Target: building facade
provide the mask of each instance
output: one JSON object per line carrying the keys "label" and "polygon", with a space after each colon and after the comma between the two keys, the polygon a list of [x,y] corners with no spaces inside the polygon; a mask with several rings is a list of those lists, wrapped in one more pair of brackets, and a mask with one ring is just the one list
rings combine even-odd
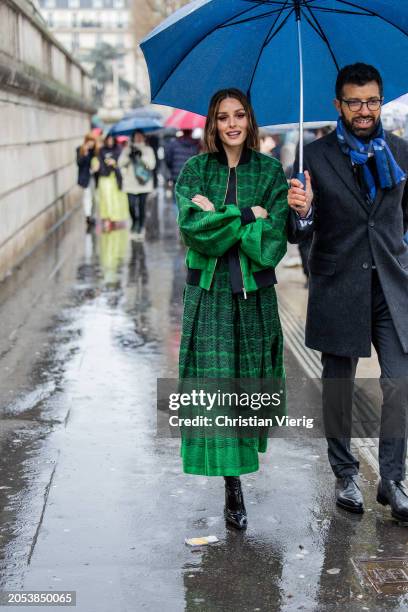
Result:
{"label": "building facade", "polygon": [[48,27],[58,40],[92,73],[95,64],[94,60],[98,52],[104,45],[108,45],[116,51],[116,57],[107,59],[105,68],[112,73],[112,79],[105,83],[104,91],[101,102],[104,107],[109,109],[128,108],[137,94],[145,85],[141,81],[142,76],[137,58],[135,38],[132,26],[132,16],[130,8],[130,0],[39,0],[40,7]]}

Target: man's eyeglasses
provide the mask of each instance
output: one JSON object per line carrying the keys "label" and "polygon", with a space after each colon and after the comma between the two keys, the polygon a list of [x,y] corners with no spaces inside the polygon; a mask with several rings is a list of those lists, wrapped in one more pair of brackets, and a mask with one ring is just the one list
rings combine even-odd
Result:
{"label": "man's eyeglasses", "polygon": [[383,102],[383,98],[379,99],[377,98],[373,98],[366,101],[355,99],[350,100],[342,99],[341,101],[348,105],[350,111],[354,112],[358,112],[362,109],[363,105],[367,105],[368,110],[373,111],[378,111],[381,106]]}

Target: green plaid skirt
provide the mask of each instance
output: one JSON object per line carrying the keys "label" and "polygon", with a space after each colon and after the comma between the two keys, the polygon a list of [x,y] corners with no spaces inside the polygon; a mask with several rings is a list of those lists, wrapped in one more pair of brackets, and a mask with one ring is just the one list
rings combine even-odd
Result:
{"label": "green plaid skirt", "polygon": [[[283,360],[283,337],[279,318],[275,286],[266,287],[247,294],[247,300],[241,295],[234,295],[231,289],[228,266],[224,260],[219,260],[215,273],[211,290],[207,291],[197,286],[187,285],[184,294],[184,308],[179,363],[179,378],[274,378],[284,380],[285,376]],[[184,472],[209,476],[235,476],[256,471],[259,467],[258,453],[267,451],[267,437],[265,433],[259,437],[241,437],[209,436],[201,435],[196,438],[182,435],[181,452]]]}

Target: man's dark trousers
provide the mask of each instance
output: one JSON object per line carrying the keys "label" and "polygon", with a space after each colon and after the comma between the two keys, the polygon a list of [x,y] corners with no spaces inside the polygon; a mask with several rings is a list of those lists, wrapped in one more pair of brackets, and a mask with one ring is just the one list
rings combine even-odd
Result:
{"label": "man's dark trousers", "polygon": [[[408,354],[404,353],[390,314],[376,270],[372,271],[372,307],[371,311],[372,331],[372,341],[377,353],[381,370],[381,385],[383,394],[379,446],[379,458],[380,474],[382,478],[398,481],[404,480],[407,445],[406,437],[407,427],[408,393],[407,387],[408,377]],[[323,416],[327,431],[342,432],[342,437],[328,437],[328,455],[331,466],[336,476],[341,477],[358,473],[359,463],[352,454],[350,448],[350,439],[352,416],[353,388],[358,358],[332,355],[322,352],[323,375]]]}

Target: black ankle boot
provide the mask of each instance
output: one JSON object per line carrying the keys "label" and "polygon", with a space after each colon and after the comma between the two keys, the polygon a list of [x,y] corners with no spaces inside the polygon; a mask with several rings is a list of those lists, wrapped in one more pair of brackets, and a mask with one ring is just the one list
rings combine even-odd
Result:
{"label": "black ankle boot", "polygon": [[247,516],[239,477],[224,477],[225,483],[225,503],[224,514],[226,521],[238,529],[243,530],[247,528]]}

